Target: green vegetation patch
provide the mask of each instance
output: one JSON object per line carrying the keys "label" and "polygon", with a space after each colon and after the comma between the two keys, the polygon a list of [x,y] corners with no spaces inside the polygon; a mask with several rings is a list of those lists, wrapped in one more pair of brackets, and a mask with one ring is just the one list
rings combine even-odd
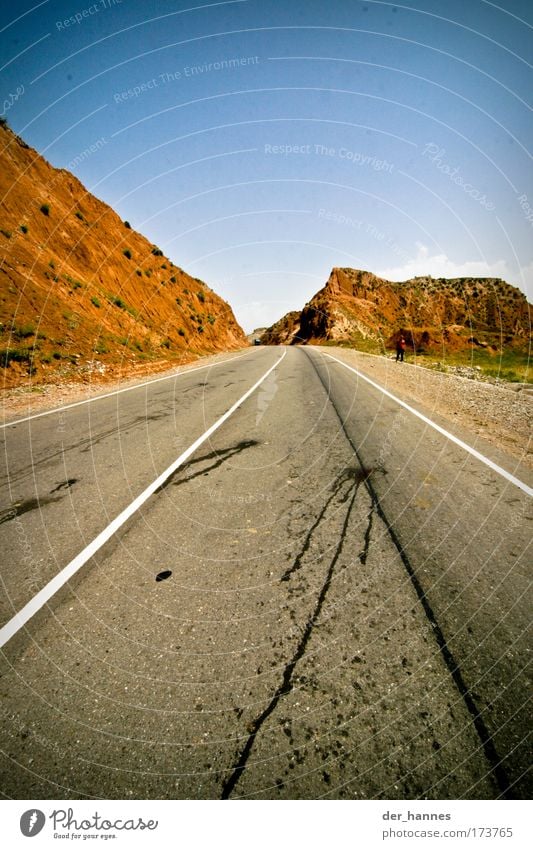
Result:
{"label": "green vegetation patch", "polygon": [[12,330],[12,334],[14,338],[19,339],[23,339],[28,338],[35,335],[35,327],[32,323],[20,326],[14,326]]}
{"label": "green vegetation patch", "polygon": [[69,275],[65,273],[64,277],[67,282],[71,285],[73,290],[80,289],[78,288],[82,288],[86,285],[83,282],[77,279],[73,278]]}
{"label": "green vegetation patch", "polygon": [[31,349],[27,348],[10,348],[0,350],[0,367],[7,368],[11,362],[26,362],[31,365],[33,357]]}
{"label": "green vegetation patch", "polygon": [[107,295],[108,299],[111,304],[123,310],[132,316],[132,317],[137,318],[138,313],[135,309],[129,306],[123,299],[118,296],[112,295]]}
{"label": "green vegetation patch", "polygon": [[422,355],[417,355],[417,365],[427,365],[434,368],[438,362],[442,367],[450,366],[462,366],[478,368],[481,376],[490,379],[496,379],[508,382],[533,383],[533,379],[531,375],[530,358],[527,352],[509,349],[498,352],[472,347],[471,350],[447,353],[444,349],[440,357],[434,354]]}

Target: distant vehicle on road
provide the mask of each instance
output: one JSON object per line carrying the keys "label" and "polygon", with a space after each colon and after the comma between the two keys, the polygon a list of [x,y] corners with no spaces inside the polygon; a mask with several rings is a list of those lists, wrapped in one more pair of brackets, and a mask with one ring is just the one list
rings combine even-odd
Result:
{"label": "distant vehicle on road", "polygon": [[259,338],[255,338],[253,344],[256,345],[261,345],[261,342]]}

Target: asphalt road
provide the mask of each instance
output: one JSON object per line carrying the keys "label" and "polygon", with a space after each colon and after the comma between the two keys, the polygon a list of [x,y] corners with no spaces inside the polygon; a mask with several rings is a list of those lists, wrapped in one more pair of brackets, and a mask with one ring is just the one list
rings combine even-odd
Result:
{"label": "asphalt road", "polygon": [[[528,632],[531,606],[527,568],[531,510],[528,495],[339,364],[310,348],[259,348],[220,364],[4,428],[0,512],[3,590],[0,626],[7,623],[85,548],[91,555],[77,573],[3,645],[1,662],[2,792],[7,798],[384,798],[528,798]],[[93,539],[161,475],[160,485],[101,547],[91,550]],[[235,404],[236,410],[167,478],[164,471]],[[236,403],[277,362],[276,367],[243,403]]]}

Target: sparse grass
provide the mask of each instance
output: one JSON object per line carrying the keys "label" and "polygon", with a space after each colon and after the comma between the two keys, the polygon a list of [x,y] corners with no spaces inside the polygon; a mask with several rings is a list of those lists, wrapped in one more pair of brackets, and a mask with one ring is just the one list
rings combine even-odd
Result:
{"label": "sparse grass", "polygon": [[49,216],[50,210],[50,206],[47,204],[43,204],[40,206],[40,210],[45,216]]}
{"label": "sparse grass", "polygon": [[146,269],[144,273],[146,277],[150,278],[152,275],[152,271],[150,269]]}
{"label": "sparse grass", "polygon": [[207,320],[209,324],[214,325],[216,319],[213,315],[209,314],[207,317]]}
{"label": "sparse grass", "polygon": [[481,376],[493,379],[498,379],[509,382],[532,383],[533,379],[531,374],[530,359],[527,353],[508,349],[500,353],[472,347],[472,351],[454,352],[449,353],[444,350],[441,355],[433,353],[416,356],[417,365],[427,365],[434,368],[437,362],[445,366],[456,366],[477,367],[481,369]]}
{"label": "sparse grass", "polygon": [[8,230],[2,229],[1,228],[0,233],[3,235],[7,238],[10,239],[12,235],[12,232]]}
{"label": "sparse grass", "polygon": [[205,303],[205,296],[203,292],[197,292],[197,296],[201,303]]}
{"label": "sparse grass", "polygon": [[123,299],[117,296],[113,295],[108,295],[108,299],[110,303],[125,311],[133,317],[137,318],[138,314],[136,310],[128,305]]}
{"label": "sparse grass", "polygon": [[181,337],[185,337],[186,335],[186,334],[183,328],[179,328],[178,331],[178,335]]}
{"label": "sparse grass", "polygon": [[169,278],[171,283],[176,283],[176,278],[177,277],[173,276]]}
{"label": "sparse grass", "polygon": [[132,258],[132,254],[130,250],[128,249],[124,249],[123,251],[123,255],[128,259],[130,260]]}
{"label": "sparse grass", "polygon": [[27,234],[29,229],[27,225],[23,224],[21,224],[19,229],[23,234]]}
{"label": "sparse grass", "polygon": [[91,297],[91,302],[95,307],[99,308],[101,307],[101,303],[97,297],[96,296],[92,296],[94,297]]}
{"label": "sparse grass", "polygon": [[345,340],[332,340],[322,343],[326,346],[335,346],[351,348],[365,353],[376,354],[385,354],[384,344],[379,339],[370,337],[365,337],[362,333],[355,331],[350,338]]}
{"label": "sparse grass", "polygon": [[126,228],[131,230],[131,223],[130,225],[129,221],[124,221],[124,225]]}
{"label": "sparse grass", "polygon": [[115,296],[109,296],[109,301],[114,305],[121,309],[127,310],[127,306],[125,302],[119,297]]}
{"label": "sparse grass", "polygon": [[64,275],[66,281],[71,285],[73,290],[80,289],[78,288],[83,288],[84,284],[80,281],[68,275]]}
{"label": "sparse grass", "polygon": [[32,351],[28,348],[10,348],[0,350],[0,367],[7,368],[11,362],[26,362],[31,365],[32,361]]}
{"label": "sparse grass", "polygon": [[18,326],[14,326],[12,332],[13,337],[17,339],[23,339],[28,338],[35,335],[35,326],[32,324],[28,324],[26,325]]}
{"label": "sparse grass", "polygon": [[155,256],[163,256],[163,252],[157,247],[155,245],[151,252]]}
{"label": "sparse grass", "polygon": [[75,217],[77,217],[80,221],[84,222],[85,220],[85,219],[83,215],[80,211],[76,211],[75,213]]}
{"label": "sparse grass", "polygon": [[136,272],[135,272],[137,276],[142,277],[142,273],[141,269],[136,269]]}
{"label": "sparse grass", "polygon": [[175,300],[177,305],[180,306],[182,302],[180,297],[176,297]]}

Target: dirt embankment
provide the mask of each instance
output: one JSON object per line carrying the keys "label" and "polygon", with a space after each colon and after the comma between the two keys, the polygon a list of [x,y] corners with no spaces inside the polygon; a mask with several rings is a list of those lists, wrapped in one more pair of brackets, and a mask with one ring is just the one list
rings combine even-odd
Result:
{"label": "dirt embankment", "polygon": [[189,275],[163,255],[163,251],[122,220],[111,208],[93,195],[68,171],[55,168],[4,125],[0,124],[0,385],[5,388],[22,385],[93,380],[148,371],[194,359],[202,355],[245,347],[248,342],[229,305],[202,281]]}

